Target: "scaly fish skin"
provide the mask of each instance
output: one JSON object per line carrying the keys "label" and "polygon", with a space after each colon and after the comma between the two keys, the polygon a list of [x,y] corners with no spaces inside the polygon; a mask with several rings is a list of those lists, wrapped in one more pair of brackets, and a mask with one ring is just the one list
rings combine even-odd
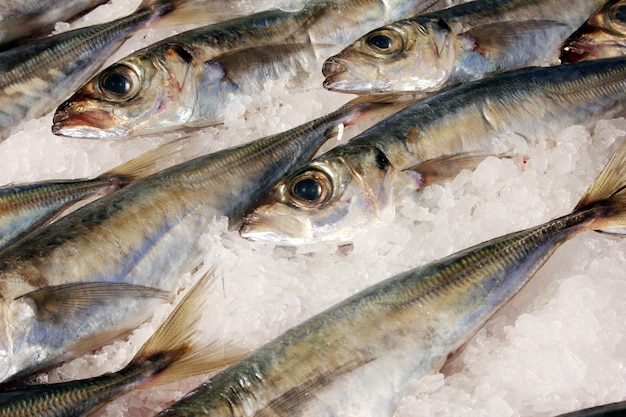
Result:
{"label": "scaly fish skin", "polygon": [[[235,223],[246,208],[263,195],[282,177],[309,158],[325,140],[324,133],[328,129],[357,117],[372,106],[365,104],[344,107],[337,111],[288,131],[238,147],[203,156],[158,172],[83,207],[10,247],[0,254],[0,379],[5,379],[18,372],[27,371],[54,360],[68,351],[73,354],[95,348],[104,333],[114,336],[148,317],[162,292],[168,295],[172,292],[180,275],[194,266],[198,257],[207,250],[199,246],[198,240],[215,218],[226,216]],[[80,291],[81,284],[89,289],[89,283],[110,284],[112,294],[103,293],[93,300],[92,291]],[[125,286],[147,286],[157,293],[143,299],[137,296],[141,288],[131,294]],[[47,295],[49,286],[61,287],[52,298]]]}
{"label": "scaly fish skin", "polygon": [[554,0],[478,0],[445,9],[401,20],[370,32],[324,63],[323,70],[325,88],[334,91],[362,94],[405,92],[431,93],[452,85],[483,77],[489,74],[530,66],[558,63],[559,48],[564,40],[596,10],[605,3],[601,0],[580,0],[565,2]]}
{"label": "scaly fish skin", "polygon": [[31,118],[40,117],[54,109],[62,99],[82,85],[131,34],[141,27],[174,10],[181,0],[145,0],[136,12],[128,16],[109,22],[65,32],[5,51],[0,53],[0,140],[5,139],[25,121]]}
{"label": "scaly fish skin", "polygon": [[184,32],[147,47],[117,62],[94,77],[58,108],[54,116],[53,133],[65,136],[93,138],[115,138],[132,135],[139,135],[191,127],[200,127],[222,123],[226,106],[245,97],[260,92],[267,81],[286,77],[294,82],[319,69],[322,59],[339,50],[364,32],[405,15],[409,15],[438,2],[432,0],[390,1],[382,2],[375,0],[320,0],[309,2],[300,12],[270,10]]}
{"label": "scaly fish skin", "polygon": [[620,0],[610,0],[566,40],[563,45],[560,58],[562,62],[568,63],[591,59],[605,58],[623,56],[626,49],[626,1]]}
{"label": "scaly fish skin", "polygon": [[626,145],[622,146],[572,213],[535,227],[496,238],[429,264],[400,274],[372,286],[292,328],[255,351],[251,355],[208,380],[157,416],[161,417],[240,416],[306,416],[327,417],[336,416],[383,417],[393,415],[397,396],[402,392],[409,378],[423,376],[438,370],[449,355],[466,343],[485,322],[521,289],[554,251],[568,239],[585,230],[625,229],[626,185]]}
{"label": "scaly fish skin", "polygon": [[476,81],[451,89],[405,108],[347,142],[319,156],[280,182],[258,206],[244,216],[241,235],[252,240],[270,240],[284,244],[296,244],[325,240],[347,240],[359,229],[383,219],[398,201],[426,185],[452,178],[464,168],[473,168],[481,156],[508,152],[513,145],[507,141],[521,136],[528,141],[545,139],[572,125],[589,125],[601,119],[623,116],[626,112],[626,58],[616,58],[562,66],[529,69]]}
{"label": "scaly fish skin", "polygon": [[22,38],[44,33],[53,29],[55,24],[60,21],[66,22],[106,2],[106,0],[67,0],[63,1],[41,0],[14,1],[6,0],[0,6],[0,45],[5,49],[7,43],[17,40],[22,41]]}

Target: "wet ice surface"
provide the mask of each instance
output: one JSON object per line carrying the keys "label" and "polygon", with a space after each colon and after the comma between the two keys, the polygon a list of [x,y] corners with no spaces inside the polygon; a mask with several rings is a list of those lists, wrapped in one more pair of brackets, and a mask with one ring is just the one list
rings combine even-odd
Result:
{"label": "wet ice surface", "polygon": [[[626,120],[600,122],[593,130],[574,126],[533,146],[520,146],[514,159],[487,158],[474,172],[465,171],[447,185],[431,187],[398,208],[393,221],[361,231],[350,244],[322,243],[292,249],[247,241],[227,229],[225,219],[217,220],[201,244],[210,249],[204,264],[218,266],[218,290],[206,301],[203,338],[229,340],[252,349],[323,309],[384,278],[496,236],[537,224],[570,211],[626,133]],[[440,373],[411,381],[399,396],[396,417],[423,416],[549,416],[588,406],[626,399],[626,332],[622,318],[626,316],[625,288],[626,240],[605,234],[583,233],[559,249],[523,291],[494,316]],[[114,141],[83,140],[55,137],[50,133],[51,115],[32,121],[0,145],[0,184],[55,178],[91,177],[178,135]],[[231,106],[225,126],[205,129],[194,135],[184,157],[217,150],[284,130],[335,109],[349,97],[321,90],[321,74],[307,80],[307,91],[279,98],[284,83],[268,83],[266,92],[254,99],[262,103],[263,111],[246,114],[247,106]],[[172,308],[164,305],[152,320],[127,337],[40,377],[50,382],[91,376],[121,368]],[[150,416],[198,384],[203,376],[161,388],[137,391],[105,407],[97,416]],[[175,30],[171,28],[141,31],[114,56],[120,57]],[[114,0],[111,9],[97,10],[100,16],[129,13],[135,8]],[[181,275],[181,285],[188,287],[198,276]]]}

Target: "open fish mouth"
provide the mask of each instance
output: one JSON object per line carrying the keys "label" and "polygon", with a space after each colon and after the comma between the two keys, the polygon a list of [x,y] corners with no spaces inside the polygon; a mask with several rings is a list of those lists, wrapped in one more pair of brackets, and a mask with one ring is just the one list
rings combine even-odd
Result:
{"label": "open fish mouth", "polygon": [[120,126],[116,123],[116,119],[111,112],[99,109],[93,109],[88,111],[76,109],[66,105],[66,107],[58,109],[55,113],[53,118],[52,133],[59,136],[93,138],[98,139],[120,137]]}

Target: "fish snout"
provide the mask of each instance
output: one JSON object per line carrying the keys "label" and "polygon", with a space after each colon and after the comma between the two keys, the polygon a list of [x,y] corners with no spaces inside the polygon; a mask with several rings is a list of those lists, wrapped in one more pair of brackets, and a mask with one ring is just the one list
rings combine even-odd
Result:
{"label": "fish snout", "polygon": [[261,241],[272,242],[277,244],[296,245],[306,243],[310,238],[310,229],[304,222],[292,215],[277,215],[273,213],[269,215],[261,214],[258,209],[244,215],[242,219],[242,225],[239,231],[241,237],[253,241]]}
{"label": "fish snout", "polygon": [[70,102],[66,102],[59,106],[53,117],[52,133],[59,136],[91,138],[104,138],[117,137],[120,135],[112,131],[116,129],[116,120],[113,114],[109,111],[95,108],[91,109],[81,105],[77,105]]}
{"label": "fish snout", "polygon": [[329,57],[324,63],[322,69],[322,73],[325,77],[329,77],[333,75],[345,72],[347,68],[344,63],[340,58],[334,57]]}

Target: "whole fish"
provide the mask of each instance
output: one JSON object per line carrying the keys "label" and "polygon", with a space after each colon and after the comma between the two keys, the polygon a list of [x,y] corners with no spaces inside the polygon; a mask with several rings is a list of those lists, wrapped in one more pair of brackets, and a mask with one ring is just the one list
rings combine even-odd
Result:
{"label": "whole fish", "polygon": [[53,180],[24,184],[13,184],[0,187],[0,251],[30,233],[44,226],[60,216],[78,202],[87,199],[108,194],[121,188],[138,179],[154,173],[163,168],[170,156],[180,151],[181,147],[181,139],[160,146],[92,179],[76,180]]}
{"label": "whole fish", "polygon": [[393,414],[397,399],[409,379],[438,371],[449,355],[464,345],[484,323],[516,294],[560,245],[580,232],[591,230],[626,233],[626,146],[623,145],[571,213],[538,226],[493,239],[431,263],[394,276],[362,291],[292,328],[243,359],[205,382],[158,415],[162,417],[317,416],[385,417]]}
{"label": "whole fish", "polygon": [[[245,209],[270,190],[277,181],[313,155],[326,138],[323,133],[339,124],[353,121],[376,105],[358,104],[343,107],[335,112],[282,133],[257,140],[248,144],[195,158],[148,176],[76,210],[41,230],[28,236],[0,253],[0,380],[29,373],[49,363],[91,350],[150,317],[156,304],[173,292],[180,276],[194,267],[207,249],[200,246],[199,238],[208,231],[215,218],[226,216],[235,224]],[[152,289],[145,297],[139,287]]]}
{"label": "whole fish", "polygon": [[511,140],[521,137],[530,142],[544,139],[572,125],[589,125],[601,119],[618,117],[626,115],[626,58],[614,58],[553,67],[531,68],[475,81],[448,90],[411,105],[379,123],[349,141],[317,157],[280,182],[256,208],[244,216],[241,235],[252,240],[270,240],[286,244],[300,244],[324,239],[347,240],[359,229],[382,219],[400,201],[426,185],[453,178],[464,168],[473,168],[486,155],[507,153],[513,146]]}
{"label": "whole fish", "polygon": [[5,0],[0,6],[0,46],[22,38],[37,35],[52,31],[56,23],[61,21],[66,22],[108,1],[109,0],[66,0],[62,1],[48,0]]}
{"label": "whole fish", "polygon": [[197,324],[205,310],[203,305],[212,282],[213,269],[193,286],[176,307],[167,319],[144,344],[129,363],[120,371],[86,379],[50,384],[41,384],[0,391],[0,416],[17,417],[48,416],[46,417],[83,416],[89,415],[108,402],[131,390],[159,384],[163,384],[197,375],[213,372],[230,364],[242,357],[241,353],[222,343],[212,343],[205,346],[194,340],[194,335],[197,331]]}
{"label": "whole fish", "polygon": [[324,87],[333,91],[362,94],[405,92],[431,93],[452,85],[480,78],[490,74],[530,66],[544,65],[557,63],[562,42],[595,11],[604,4],[605,0],[578,0],[565,2],[557,0],[476,0],[464,4],[398,21],[370,32],[336,55],[328,59],[323,65]]}
{"label": "whole fish", "polygon": [[626,49],[626,1],[620,0],[610,0],[598,11],[592,16],[564,42],[560,58],[562,62],[577,62],[583,60],[623,56]]}
{"label": "whole fish", "polygon": [[264,90],[263,86],[270,80],[286,77],[296,84],[300,78],[318,70],[322,59],[337,51],[368,30],[431,6],[442,0],[397,0],[381,2],[377,0],[312,0],[299,11],[270,10],[184,32],[147,47],[134,53],[105,69],[88,82],[58,108],[54,116],[52,131],[57,135],[92,138],[114,138],[213,125],[222,123],[227,105]]}

